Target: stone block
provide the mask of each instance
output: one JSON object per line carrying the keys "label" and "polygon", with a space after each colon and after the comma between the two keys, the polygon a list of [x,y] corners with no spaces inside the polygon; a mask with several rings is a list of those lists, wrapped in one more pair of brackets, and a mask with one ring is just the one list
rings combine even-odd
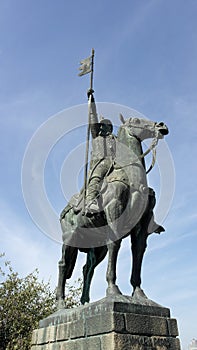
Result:
{"label": "stone block", "polygon": [[71,339],[83,337],[85,336],[85,329],[84,320],[79,320],[71,322],[69,327],[70,331],[70,337]]}
{"label": "stone block", "polygon": [[166,337],[152,337],[153,349],[156,350],[180,350],[180,342],[178,338]]}
{"label": "stone block", "polygon": [[101,349],[104,350],[108,350],[113,349],[114,345],[114,332],[106,334],[104,334],[102,335],[101,340]]}
{"label": "stone block", "polygon": [[48,327],[47,328],[47,332],[46,336],[47,340],[49,343],[57,341],[56,340],[57,326],[50,326]]}
{"label": "stone block", "polygon": [[101,344],[100,337],[91,337],[89,338],[85,338],[76,340],[72,340],[64,342],[62,342],[59,349],[57,350],[101,350]]}
{"label": "stone block", "polygon": [[60,344],[56,342],[56,343],[49,344],[49,348],[45,350],[60,350],[61,348]]}
{"label": "stone block", "polygon": [[38,330],[34,330],[32,334],[31,343],[32,345],[36,345],[37,343]]}
{"label": "stone block", "polygon": [[167,322],[166,318],[154,316],[141,315],[137,314],[125,314],[126,324],[126,330],[131,334],[136,334],[152,336],[152,335],[167,336],[169,335],[168,329]]}
{"label": "stone block", "polygon": [[47,337],[47,328],[49,327],[38,329],[37,336],[37,344],[44,344],[48,342]]}
{"label": "stone block", "polygon": [[42,350],[60,350],[60,344],[56,343],[51,343],[44,345]]}
{"label": "stone block", "polygon": [[[113,345],[112,349],[115,350],[119,350],[119,349],[123,350],[127,350],[131,348],[131,346],[130,337],[126,334],[116,334],[116,332],[113,336]],[[135,349],[134,347],[133,349]]]}
{"label": "stone block", "polygon": [[71,324],[70,322],[68,323],[64,323],[57,326],[57,330],[56,339],[58,341],[68,340],[70,337],[70,328]]}
{"label": "stone block", "polygon": [[83,339],[81,339],[80,345],[79,349],[82,350],[101,350],[101,341],[99,336],[95,336],[97,337],[91,337]]}
{"label": "stone block", "polygon": [[178,327],[176,319],[167,319],[167,321],[169,333],[170,336],[175,337],[179,335],[178,331]]}
{"label": "stone block", "polygon": [[125,334],[120,334],[113,332],[111,338],[112,339],[107,339],[107,335],[103,342],[103,346],[102,350],[153,350],[152,346],[152,342],[150,337],[137,335]]}
{"label": "stone block", "polygon": [[125,330],[124,314],[123,314],[115,312],[108,313],[110,312],[104,313],[103,311],[103,313],[89,317],[86,320],[86,336],[95,335],[106,333],[113,331],[121,332]]}

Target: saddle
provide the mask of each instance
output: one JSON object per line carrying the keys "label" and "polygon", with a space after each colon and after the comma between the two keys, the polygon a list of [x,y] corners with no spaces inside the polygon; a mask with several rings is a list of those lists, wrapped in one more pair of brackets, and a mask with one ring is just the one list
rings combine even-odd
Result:
{"label": "saddle", "polygon": [[[104,178],[99,197],[107,190],[107,187],[108,183],[111,183],[116,181],[121,182],[128,186],[129,186],[129,180],[124,170],[120,168],[115,168],[114,166],[113,171],[111,170]],[[72,196],[69,202],[65,208],[63,210],[60,216],[60,220],[62,220],[68,212],[72,209],[73,209],[74,213],[77,214],[81,212],[83,208],[83,198],[84,192],[82,189],[81,192],[76,194]],[[154,218],[153,209],[155,205],[155,193],[153,189],[149,187],[148,189],[149,197],[149,205],[148,203],[149,208],[152,212],[152,215],[149,222],[148,229],[147,233],[148,235],[154,232],[160,234],[160,233],[165,231],[165,229],[160,225],[155,222]]]}

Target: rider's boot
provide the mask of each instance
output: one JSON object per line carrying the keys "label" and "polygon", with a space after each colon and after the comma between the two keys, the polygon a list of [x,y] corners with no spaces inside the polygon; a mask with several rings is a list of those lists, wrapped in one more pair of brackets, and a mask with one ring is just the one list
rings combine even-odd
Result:
{"label": "rider's boot", "polygon": [[100,191],[101,185],[101,179],[98,177],[93,177],[90,181],[89,185],[88,186],[86,198],[86,207],[85,214],[88,216],[90,216],[94,214],[94,213],[98,213],[102,210],[100,208],[98,199]]}

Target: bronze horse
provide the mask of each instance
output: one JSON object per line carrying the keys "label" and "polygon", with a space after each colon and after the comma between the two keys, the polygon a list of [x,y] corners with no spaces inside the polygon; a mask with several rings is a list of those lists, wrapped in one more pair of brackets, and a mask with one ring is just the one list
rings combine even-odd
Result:
{"label": "bronze horse", "polygon": [[[163,123],[156,123],[148,120],[135,118],[130,118],[126,120],[122,117],[122,124],[119,129],[117,139],[116,161],[104,182],[100,198],[99,198],[102,209],[100,213],[96,213],[90,217],[86,216],[73,205],[69,204],[63,211],[60,219],[63,235],[62,257],[59,263],[59,277],[56,297],[58,301],[58,307],[64,307],[64,292],[66,280],[71,277],[76,262],[78,250],[87,253],[87,261],[83,269],[84,282],[81,300],[82,304],[89,301],[89,292],[91,280],[94,272],[94,268],[102,261],[108,252],[108,262],[106,278],[108,285],[106,295],[111,295],[122,294],[116,284],[116,266],[118,253],[122,239],[130,235],[131,239],[133,260],[131,280],[131,284],[133,287],[133,295],[144,292],[140,289],[141,281],[141,269],[143,256],[145,251],[147,238],[149,233],[163,231],[162,227],[155,224],[153,214],[153,209],[155,205],[155,198],[154,191],[148,188],[144,158],[147,153],[156,146],[159,139],[168,134],[168,127]],[[144,154],[142,150],[141,142],[149,138],[153,139],[152,144]]]}

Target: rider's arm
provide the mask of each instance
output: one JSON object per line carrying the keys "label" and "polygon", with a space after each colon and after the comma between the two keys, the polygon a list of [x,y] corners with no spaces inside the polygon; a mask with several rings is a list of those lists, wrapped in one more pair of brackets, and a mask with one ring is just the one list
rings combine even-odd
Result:
{"label": "rider's arm", "polygon": [[100,127],[100,126],[97,114],[95,100],[94,101],[93,91],[88,91],[88,97],[89,115],[89,120],[91,133],[93,138],[97,137],[99,133]]}

